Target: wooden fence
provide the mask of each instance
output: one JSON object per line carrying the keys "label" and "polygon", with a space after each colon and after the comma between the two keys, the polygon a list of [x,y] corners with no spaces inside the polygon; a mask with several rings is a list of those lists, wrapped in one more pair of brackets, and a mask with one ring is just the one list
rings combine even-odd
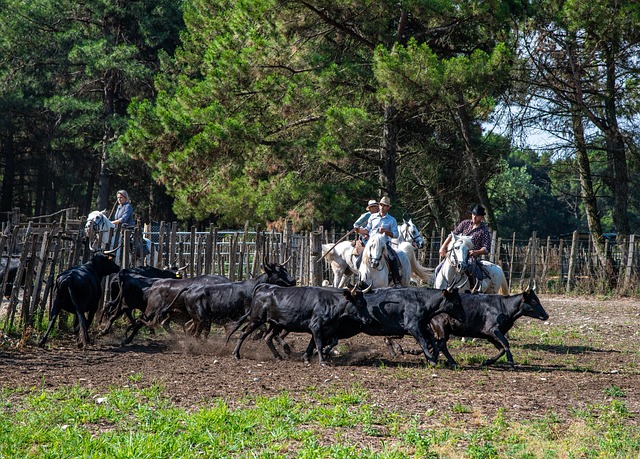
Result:
{"label": "wooden fence", "polygon": [[[258,275],[264,261],[284,264],[300,285],[321,285],[324,280],[332,281],[332,273],[328,263],[322,259],[321,244],[334,242],[346,232],[319,230],[294,234],[289,223],[282,233],[246,227],[239,231],[224,231],[212,226],[206,231],[180,231],[175,223],[162,222],[135,232],[151,239],[152,248],[148,264],[162,268],[170,265],[184,267],[188,277],[204,274],[222,274],[233,280],[244,280]],[[599,264],[589,239],[575,232],[571,237],[539,239],[534,235],[524,240],[514,235],[508,239],[493,237],[492,253],[486,258],[502,266],[512,291],[520,291],[534,280],[539,292],[615,293],[636,295],[638,275],[638,243],[634,235],[621,242],[609,241],[606,248],[611,264],[605,269]],[[92,256],[84,236],[84,218],[71,218],[68,212],[62,211],[45,219],[22,221],[11,220],[2,224],[0,251],[3,266],[13,256],[19,263],[14,285],[24,285],[20,289],[14,288],[9,298],[3,298],[0,314],[5,332],[19,325],[24,328],[42,322],[55,277],[62,271],[87,261]],[[425,236],[426,245],[417,252],[419,263],[433,271],[439,262],[438,250],[446,232]],[[123,250],[118,262],[122,268],[143,263],[135,260],[130,251]],[[8,269],[0,280],[3,293],[8,280]]]}

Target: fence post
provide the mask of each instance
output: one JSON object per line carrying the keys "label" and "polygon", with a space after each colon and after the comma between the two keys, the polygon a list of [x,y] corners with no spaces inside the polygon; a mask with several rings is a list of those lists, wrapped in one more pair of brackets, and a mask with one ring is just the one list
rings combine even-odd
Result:
{"label": "fence post", "polygon": [[493,263],[495,263],[496,244],[497,238],[497,231],[493,230],[492,232],[491,251],[489,255],[489,261]]}
{"label": "fence post", "polygon": [[535,265],[536,260],[537,238],[537,233],[534,231],[532,234],[531,242],[532,246],[530,253],[530,286],[531,282],[535,282],[535,276],[536,272]]}
{"label": "fence post", "polygon": [[512,236],[512,243],[510,252],[509,269],[509,289],[511,292],[512,286],[512,281],[513,271],[515,256],[515,251],[516,233],[514,232]]}
{"label": "fence post", "polygon": [[634,259],[633,261],[634,256],[635,234],[631,234],[629,237],[628,255],[627,258],[625,273],[625,277],[624,284],[625,288],[628,287],[631,279],[632,270]]}
{"label": "fence post", "polygon": [[56,224],[54,221],[51,231],[44,231],[43,238],[40,253],[39,253],[33,292],[28,318],[26,325],[32,325],[34,316],[36,313],[45,272],[46,268],[46,262],[51,240],[51,235],[55,234],[56,230]]}
{"label": "fence post", "polygon": [[205,253],[203,274],[210,275],[208,274],[213,274],[212,269],[213,248],[215,243],[214,236],[214,226],[212,222],[209,227],[209,232],[207,236],[205,248]]}
{"label": "fence post", "polygon": [[31,319],[30,310],[31,300],[34,288],[33,274],[35,270],[35,266],[37,257],[37,245],[40,239],[38,234],[32,234],[32,236],[29,240],[31,241],[30,245],[30,253],[26,263],[25,270],[23,274],[22,280],[19,284],[14,284],[14,289],[19,289],[22,284],[24,284],[22,302],[22,310],[21,314],[23,329],[26,329],[26,325],[30,325]]}
{"label": "fence post", "polygon": [[577,230],[573,232],[572,243],[570,254],[569,265],[568,269],[567,278],[566,291],[570,293],[572,282],[573,284],[573,279],[575,272],[575,264],[577,255],[578,243],[578,238],[579,234]]}
{"label": "fence post", "polygon": [[315,286],[321,285],[322,281],[322,266],[319,262],[320,258],[322,255],[322,241],[323,229],[321,225],[319,230],[310,232],[310,246],[309,269],[310,285]]}
{"label": "fence post", "polygon": [[7,315],[4,327],[5,332],[8,332],[13,323],[18,300],[18,293],[20,289],[20,285],[25,272],[25,268],[27,255],[30,251],[28,245],[28,241],[30,240],[32,228],[32,222],[29,222],[24,239],[25,243],[22,250],[16,275],[13,284],[10,300],[7,311]]}

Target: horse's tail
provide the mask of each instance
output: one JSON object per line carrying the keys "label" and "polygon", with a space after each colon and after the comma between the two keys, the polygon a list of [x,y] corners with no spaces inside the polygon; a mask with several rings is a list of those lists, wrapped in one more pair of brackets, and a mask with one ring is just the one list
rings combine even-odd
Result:
{"label": "horse's tail", "polygon": [[424,283],[431,283],[431,274],[430,270],[423,266],[419,264],[413,248],[408,242],[406,246],[407,250],[403,250],[406,254],[410,262],[411,268],[411,274],[416,277],[420,279]]}
{"label": "horse's tail", "polygon": [[506,280],[506,278],[503,273],[502,276],[501,281],[499,289],[499,294],[504,295],[509,295],[509,286]]}

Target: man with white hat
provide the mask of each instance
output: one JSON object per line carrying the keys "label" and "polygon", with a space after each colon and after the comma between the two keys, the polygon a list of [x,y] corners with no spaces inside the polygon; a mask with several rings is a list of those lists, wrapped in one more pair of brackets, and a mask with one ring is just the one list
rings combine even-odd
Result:
{"label": "man with white hat", "polygon": [[[367,223],[371,215],[377,213],[379,210],[379,205],[377,200],[369,200],[366,209],[368,210],[360,216],[353,224],[354,230],[357,234],[360,232],[360,228],[366,226]],[[358,257],[356,261],[356,265],[358,268],[361,260],[361,255],[365,245],[367,237],[362,234],[352,243],[353,248],[354,246],[353,255]]]}
{"label": "man with white hat", "polygon": [[372,214],[378,213],[379,209],[379,204],[377,200],[369,200],[366,209],[368,210],[364,213],[354,222],[353,226],[357,234],[360,227],[365,227],[369,219]]}
{"label": "man with white hat", "polygon": [[389,196],[385,196],[380,199],[380,210],[377,214],[372,214],[367,223],[366,228],[361,228],[356,231],[360,234],[368,235],[372,233],[382,233],[386,236],[386,240],[392,277],[395,284],[401,284],[397,256],[391,245],[391,238],[398,238],[399,235],[397,222],[395,218],[387,213],[391,205]]}

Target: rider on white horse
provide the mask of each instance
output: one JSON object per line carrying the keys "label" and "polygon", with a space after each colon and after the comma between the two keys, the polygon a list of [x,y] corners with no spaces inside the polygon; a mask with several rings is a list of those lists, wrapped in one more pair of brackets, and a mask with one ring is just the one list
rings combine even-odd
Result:
{"label": "rider on white horse", "polygon": [[[361,214],[359,218],[354,222],[353,227],[355,232],[358,233],[361,227],[366,227],[369,219],[372,214],[378,213],[379,209],[379,204],[377,200],[369,200],[366,208],[367,210],[365,213]],[[362,257],[362,253],[368,236],[359,233],[358,236],[352,245],[354,246],[353,255],[357,257],[355,263],[357,269],[359,267]]]}
{"label": "rider on white horse", "polygon": [[355,229],[357,233],[365,236],[374,233],[383,233],[386,237],[386,241],[389,257],[389,261],[392,278],[395,284],[400,285],[401,281],[398,264],[397,255],[391,245],[391,238],[398,238],[399,235],[397,222],[395,218],[387,213],[391,205],[389,197],[385,196],[379,201],[380,207],[379,212],[371,215],[368,220],[365,228],[359,227]]}
{"label": "rider on white horse", "polygon": [[[483,220],[485,215],[485,209],[481,204],[477,204],[471,212],[473,218],[461,221],[453,232],[453,234],[467,236],[471,237],[473,242],[473,249],[469,251],[469,257],[470,269],[474,277],[478,280],[483,280],[484,274],[479,263],[474,262],[481,256],[489,254],[491,249],[491,236],[487,227]],[[449,245],[452,236],[450,233],[439,249],[439,253],[442,258],[446,257]],[[434,272],[436,277],[444,262],[443,260],[438,266]]]}

